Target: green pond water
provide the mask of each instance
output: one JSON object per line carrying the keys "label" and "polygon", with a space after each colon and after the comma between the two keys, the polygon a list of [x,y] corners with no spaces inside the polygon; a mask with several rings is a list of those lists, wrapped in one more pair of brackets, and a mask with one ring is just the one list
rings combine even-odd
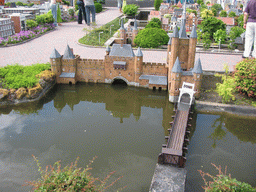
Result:
{"label": "green pond water", "polygon": [[[115,86],[100,84],[79,84],[74,86],[58,85],[43,99],[36,103],[26,104],[15,107],[8,107],[0,108],[0,191],[6,192],[27,191],[31,188],[27,186],[22,186],[26,180],[33,180],[39,177],[36,165],[31,154],[37,156],[43,167],[60,160],[63,167],[80,156],[78,167],[85,167],[93,157],[97,156],[93,163],[91,172],[93,176],[103,178],[113,171],[117,171],[110,179],[109,183],[123,175],[123,178],[106,191],[115,191],[121,187],[128,186],[122,191],[133,192],[148,191],[150,186],[158,155],[161,151],[161,146],[165,141],[164,137],[174,114],[172,104],[168,102],[167,92],[163,91],[159,92],[141,88]],[[247,119],[235,116],[216,114],[194,114],[194,126],[191,132],[186,168],[188,172],[186,184],[186,191],[202,191],[201,186],[203,182],[197,170],[198,169],[215,174],[216,172],[210,163],[218,165],[228,166],[228,172],[239,180],[247,182],[255,186],[256,133],[256,118]]]}

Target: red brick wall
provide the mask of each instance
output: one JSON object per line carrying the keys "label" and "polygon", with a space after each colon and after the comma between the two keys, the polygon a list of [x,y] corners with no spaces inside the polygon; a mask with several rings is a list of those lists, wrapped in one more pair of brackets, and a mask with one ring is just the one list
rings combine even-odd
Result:
{"label": "red brick wall", "polygon": [[11,19],[14,23],[14,27],[15,33],[19,33],[21,31],[20,18],[19,16],[12,16]]}

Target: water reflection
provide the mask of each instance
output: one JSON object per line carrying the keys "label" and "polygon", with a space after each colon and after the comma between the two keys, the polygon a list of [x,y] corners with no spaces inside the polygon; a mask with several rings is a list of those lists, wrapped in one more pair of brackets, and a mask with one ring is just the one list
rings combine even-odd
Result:
{"label": "water reflection", "polygon": [[189,145],[186,168],[188,172],[186,184],[186,191],[191,192],[197,192],[204,191],[201,186],[205,185],[198,171],[199,170],[210,173],[212,175],[217,175],[218,173],[214,167],[210,164],[220,165],[224,168],[227,164],[227,173],[231,173],[231,176],[237,180],[246,182],[256,187],[256,147],[255,143],[256,139],[255,134],[256,117],[252,118],[218,113],[220,114],[197,114],[196,129]]}
{"label": "water reflection", "polygon": [[38,177],[37,168],[31,156],[32,154],[38,157],[43,167],[61,159],[63,166],[75,160],[76,156],[80,156],[79,166],[85,166],[94,156],[98,156],[93,165],[92,173],[97,177],[104,178],[110,172],[117,171],[112,180],[124,175],[124,178],[115,186],[118,188],[127,185],[126,191],[147,191],[150,185],[158,155],[161,150],[161,146],[164,142],[164,135],[169,127],[169,122],[173,113],[173,106],[169,103],[165,92],[152,92],[151,90],[129,87],[121,89],[107,85],[84,84],[73,86],[65,85],[57,87],[43,99],[35,103],[28,104],[0,109],[0,191],[27,191],[30,189],[21,187],[25,180],[30,180]]}

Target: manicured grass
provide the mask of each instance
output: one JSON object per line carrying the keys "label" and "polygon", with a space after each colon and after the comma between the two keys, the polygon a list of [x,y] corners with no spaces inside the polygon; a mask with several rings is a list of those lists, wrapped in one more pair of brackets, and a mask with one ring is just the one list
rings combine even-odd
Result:
{"label": "manicured grass", "polygon": [[24,66],[16,64],[14,65],[9,65],[5,67],[1,67],[0,70],[0,84],[2,84],[2,87],[5,88],[9,89],[14,88],[12,89],[17,89],[21,87],[28,88],[30,88],[34,86],[38,83],[39,79],[36,75],[45,70],[47,70],[51,69],[51,67],[50,63],[45,63],[47,64],[36,64],[29,66]]}
{"label": "manicured grass", "polygon": [[[116,31],[120,29],[120,18],[117,18],[112,21],[106,24],[105,25],[95,29],[93,29],[85,36],[80,39],[79,38],[79,43],[89,45],[100,46],[104,45],[105,42],[116,33]],[[104,32],[100,34],[100,43],[99,40],[99,34],[100,32]],[[128,21],[128,19],[124,19],[124,23]],[[110,25],[111,27],[111,35],[110,32]],[[114,26],[111,26],[112,25]],[[92,26],[91,27],[92,29]]]}

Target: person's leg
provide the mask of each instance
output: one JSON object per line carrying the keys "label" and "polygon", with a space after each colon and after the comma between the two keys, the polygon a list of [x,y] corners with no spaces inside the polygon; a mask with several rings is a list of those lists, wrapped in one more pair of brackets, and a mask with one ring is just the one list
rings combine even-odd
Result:
{"label": "person's leg", "polygon": [[94,5],[91,5],[91,9],[92,17],[92,22],[95,22],[95,16],[96,12],[95,7]]}
{"label": "person's leg", "polygon": [[79,9],[78,14],[78,24],[82,24],[82,13],[81,9]]}
{"label": "person's leg", "polygon": [[87,19],[87,24],[90,25],[90,7],[89,6],[85,6],[86,17]]}
{"label": "person's leg", "polygon": [[250,23],[247,23],[245,35],[245,43],[243,57],[249,57],[250,55],[253,42],[254,36],[254,32],[253,27],[254,29],[253,23],[249,22]]}
{"label": "person's leg", "polygon": [[85,9],[85,6],[83,9],[83,15],[85,22],[86,25],[87,23],[87,17]]}
{"label": "person's leg", "polygon": [[254,45],[252,55],[252,57],[256,58],[256,23],[253,23],[253,28],[254,26],[253,30],[254,28],[254,37],[253,35],[254,39],[253,38]]}

